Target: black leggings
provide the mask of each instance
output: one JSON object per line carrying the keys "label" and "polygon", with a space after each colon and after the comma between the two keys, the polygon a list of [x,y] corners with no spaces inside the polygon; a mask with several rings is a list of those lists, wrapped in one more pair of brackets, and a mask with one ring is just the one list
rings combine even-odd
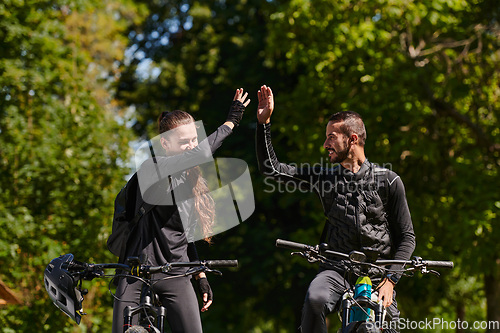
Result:
{"label": "black leggings", "polygon": [[[189,277],[183,277],[158,282],[154,287],[155,292],[159,295],[162,304],[167,310],[166,317],[172,333],[202,333],[202,328],[200,314],[197,298]],[[116,292],[116,297],[126,301],[121,301],[115,300],[113,310],[113,322],[112,333],[123,333],[123,311],[125,307],[129,305],[133,307],[138,305],[140,299],[142,283],[132,278],[120,278]],[[133,319],[132,325],[137,325],[137,314]]]}
{"label": "black leggings", "polygon": [[[348,283],[341,274],[333,270],[324,270],[319,272],[310,284],[305,299],[302,313],[301,328],[300,332],[307,333],[327,333],[326,320],[326,315],[334,311],[338,311],[340,307],[341,299]],[[393,297],[393,303],[387,309],[393,315],[393,321],[399,321],[399,312],[395,298],[395,291]],[[391,332],[387,330],[385,332]]]}

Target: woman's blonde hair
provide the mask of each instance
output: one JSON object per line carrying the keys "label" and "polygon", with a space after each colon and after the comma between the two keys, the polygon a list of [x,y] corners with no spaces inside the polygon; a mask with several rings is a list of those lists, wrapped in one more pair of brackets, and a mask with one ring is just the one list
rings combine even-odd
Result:
{"label": "woman's blonde hair", "polygon": [[[211,236],[212,230],[215,220],[215,203],[210,193],[207,182],[202,176],[200,168],[197,166],[187,170],[187,178],[192,188],[192,192],[195,200],[194,201],[195,209],[198,216],[198,222],[202,230],[204,236],[204,240],[211,244]],[[160,134],[168,131],[183,125],[194,123],[194,118],[187,112],[179,110],[176,110],[171,112],[162,112],[158,119],[158,130]]]}

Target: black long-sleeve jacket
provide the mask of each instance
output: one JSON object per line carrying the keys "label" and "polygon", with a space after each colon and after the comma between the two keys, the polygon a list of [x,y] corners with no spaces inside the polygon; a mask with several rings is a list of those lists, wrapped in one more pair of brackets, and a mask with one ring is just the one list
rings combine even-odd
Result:
{"label": "black long-sleeve jacket", "polygon": [[[148,256],[148,264],[153,265],[161,265],[168,262],[181,262],[198,260],[193,237],[196,226],[196,218],[192,196],[192,186],[187,179],[187,170],[195,166],[210,160],[213,152],[220,147],[223,141],[232,131],[228,126],[222,125],[196,147],[181,154],[173,156],[151,158],[143,163],[139,171],[135,175],[135,187],[129,189],[127,197],[121,197],[120,202],[115,201],[115,220],[122,220],[125,224],[136,215],[144,201],[156,205],[150,212],[142,217],[131,232],[127,244],[125,258],[144,254]],[[184,267],[170,272],[177,275]],[[131,180],[126,186],[131,186]],[[168,182],[168,187],[162,186]]]}
{"label": "black long-sleeve jacket", "polygon": [[331,168],[315,167],[305,167],[299,168],[294,165],[283,164],[278,161],[271,142],[271,123],[267,124],[257,124],[256,141],[257,156],[261,173],[279,182],[293,184],[297,188],[314,192],[318,195],[322,203],[327,220],[325,241],[329,244],[332,250],[345,253],[365,247],[371,247],[377,249],[383,258],[403,260],[409,260],[415,248],[415,237],[410,214],[406,199],[404,186],[399,176],[394,172],[385,168],[381,168],[366,160],[356,174],[340,165]]}

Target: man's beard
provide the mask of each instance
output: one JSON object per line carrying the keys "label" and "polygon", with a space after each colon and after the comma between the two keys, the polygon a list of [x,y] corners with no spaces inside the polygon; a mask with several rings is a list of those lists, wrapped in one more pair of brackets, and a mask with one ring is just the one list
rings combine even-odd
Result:
{"label": "man's beard", "polygon": [[341,163],[347,159],[349,152],[350,148],[348,144],[346,143],[344,147],[345,148],[340,151],[335,151],[336,156],[332,159],[331,158],[331,163],[335,164],[337,163]]}

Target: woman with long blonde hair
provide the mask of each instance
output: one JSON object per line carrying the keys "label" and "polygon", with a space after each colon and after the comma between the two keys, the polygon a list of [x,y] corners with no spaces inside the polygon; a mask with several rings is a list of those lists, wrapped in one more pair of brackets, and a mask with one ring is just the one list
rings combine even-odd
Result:
{"label": "woman with long blonde hair", "polygon": [[[127,242],[124,258],[134,256],[147,255],[148,264],[155,266],[171,262],[199,261],[194,242],[193,229],[199,227],[203,239],[210,243],[215,216],[215,206],[206,182],[197,165],[193,165],[193,161],[202,160],[213,153],[240,122],[245,108],[250,102],[242,89],[237,89],[226,122],[199,144],[195,120],[189,113],[178,110],[162,113],[158,119],[158,128],[161,135],[160,143],[166,155],[161,157],[155,157],[144,163],[150,163],[163,177],[156,185],[146,188],[140,179],[148,178],[142,170],[138,171],[127,185],[135,178],[136,185],[126,202],[115,202],[115,220],[122,218],[124,221],[135,215],[146,200],[159,195],[172,198],[162,202],[161,198],[139,221],[131,232]],[[155,292],[159,295],[162,305],[167,308],[167,320],[172,332],[202,333],[202,328],[197,298],[189,277],[158,281],[154,286]],[[118,282],[113,315],[113,333],[123,332],[123,309],[128,305],[136,305],[140,299],[141,283],[132,278],[122,277]],[[207,311],[212,302],[212,292],[204,273],[195,276],[195,281],[203,301],[201,312]],[[170,275],[179,275],[184,273],[185,267],[170,271]],[[142,171],[143,175],[136,176]]]}

